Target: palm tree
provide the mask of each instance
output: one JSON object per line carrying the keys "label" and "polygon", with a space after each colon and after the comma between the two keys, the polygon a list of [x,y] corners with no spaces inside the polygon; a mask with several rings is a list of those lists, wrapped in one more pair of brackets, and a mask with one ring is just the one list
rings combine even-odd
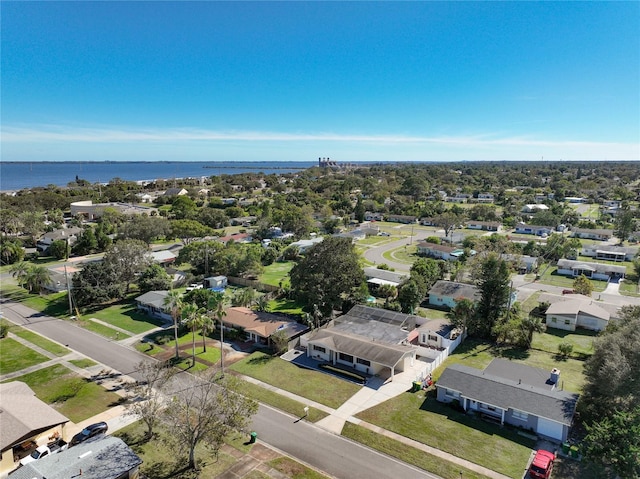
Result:
{"label": "palm tree", "polygon": [[0,258],[2,258],[2,264],[10,264],[22,259],[24,255],[24,252],[21,246],[16,241],[10,240],[2,240],[0,243]]}
{"label": "palm tree", "polygon": [[262,295],[256,299],[255,304],[257,311],[264,312],[266,312],[268,308],[269,300],[266,294]]}
{"label": "palm tree", "polygon": [[180,312],[183,306],[182,296],[181,293],[175,290],[171,290],[167,296],[164,301],[164,306],[171,310],[171,314],[174,324],[174,334],[175,344],[176,360],[179,359],[178,334],[178,319],[180,315]]}
{"label": "palm tree", "polygon": [[12,275],[20,286],[24,285],[26,276],[28,271],[30,267],[30,264],[24,261],[21,261],[11,266],[10,271]]}
{"label": "palm tree", "polygon": [[398,293],[397,287],[391,284],[381,284],[378,289],[378,295],[385,298],[385,306],[388,306],[389,302],[397,297]]}
{"label": "palm tree", "polygon": [[226,316],[226,312],[224,309],[224,293],[217,292],[210,296],[208,301],[207,308],[208,310],[213,312],[215,317],[220,321],[220,341],[221,363],[221,371],[224,376],[224,365],[223,334],[224,330],[223,317]]}
{"label": "palm tree", "polygon": [[205,314],[201,314],[200,324],[201,326],[201,331],[203,347],[203,352],[206,353],[206,336],[212,328],[213,323],[212,319],[209,315],[209,310]]}
{"label": "palm tree", "polygon": [[526,315],[521,321],[521,325],[523,329],[526,336],[527,342],[527,348],[531,347],[532,342],[534,333],[543,333],[546,329],[546,325],[543,323],[541,318],[529,315]]}
{"label": "palm tree", "polygon": [[24,279],[25,282],[30,293],[31,292],[39,292],[46,285],[52,283],[52,276],[50,271],[46,267],[42,266],[32,266],[28,268],[27,273]]}
{"label": "palm tree", "polygon": [[457,328],[464,329],[468,326],[470,320],[475,314],[475,305],[472,300],[465,299],[461,299],[456,301],[455,307],[447,313],[447,317],[453,326]]}
{"label": "palm tree", "polygon": [[200,312],[198,306],[194,303],[190,303],[183,306],[182,311],[182,316],[186,323],[188,327],[190,327],[192,331],[192,365],[195,365],[195,332],[197,327],[200,326]]}

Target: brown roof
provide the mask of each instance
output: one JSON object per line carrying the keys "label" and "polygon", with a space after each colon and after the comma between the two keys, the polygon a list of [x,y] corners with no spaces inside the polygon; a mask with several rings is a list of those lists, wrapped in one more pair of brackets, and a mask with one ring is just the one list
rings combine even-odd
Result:
{"label": "brown roof", "polygon": [[222,318],[225,325],[231,325],[242,328],[248,332],[253,332],[265,338],[271,336],[278,328],[286,326],[289,322],[269,313],[257,312],[245,307],[231,307],[226,310],[227,315]]}
{"label": "brown roof", "polygon": [[36,397],[34,393],[28,385],[19,381],[15,381],[7,383],[0,384],[0,397],[2,401],[2,406],[0,410],[0,450],[4,450],[29,438],[36,434],[69,421],[66,417]]}

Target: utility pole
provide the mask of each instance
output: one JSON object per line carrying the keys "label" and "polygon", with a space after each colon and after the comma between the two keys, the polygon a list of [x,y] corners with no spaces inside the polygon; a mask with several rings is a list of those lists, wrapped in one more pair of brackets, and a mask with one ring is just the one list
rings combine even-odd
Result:
{"label": "utility pole", "polygon": [[224,342],[224,338],[223,334],[224,330],[224,326],[222,318],[222,315],[219,316],[221,326],[220,337],[220,341],[221,363],[221,376],[224,377],[224,345],[223,347]]}
{"label": "utility pole", "polygon": [[65,264],[64,268],[66,285],[67,285],[68,300],[69,304],[69,312],[70,316],[73,316],[73,309],[71,293],[71,288],[68,277],[67,268]]}

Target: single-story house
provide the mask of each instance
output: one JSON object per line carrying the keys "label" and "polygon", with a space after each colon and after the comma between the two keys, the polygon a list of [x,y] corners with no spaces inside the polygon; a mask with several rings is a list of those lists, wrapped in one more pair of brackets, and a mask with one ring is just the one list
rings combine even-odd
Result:
{"label": "single-story house", "polygon": [[622,202],[621,200],[604,200],[603,202],[603,206],[607,207],[618,208],[621,206]]}
{"label": "single-story house", "polygon": [[515,228],[515,233],[520,234],[529,234],[539,236],[547,235],[551,234],[554,230],[554,228],[549,226],[528,225],[524,223],[518,223]]}
{"label": "single-story house", "polygon": [[154,215],[158,214],[158,209],[152,207],[142,206],[126,203],[116,202],[92,204],[94,203],[90,200],[74,202],[70,203],[70,211],[72,216],[83,216],[90,220],[93,220],[99,218],[103,215],[105,210],[113,209],[125,215],[143,214],[150,215]]}
{"label": "single-story house", "polygon": [[352,242],[353,242],[365,239],[367,235],[366,234],[363,230],[359,229],[355,229],[353,230],[347,231],[335,234],[335,236],[348,238],[352,240]]}
{"label": "single-story house", "polygon": [[269,313],[254,311],[245,307],[230,307],[225,310],[226,314],[222,321],[225,329],[241,329],[247,334],[247,340],[259,344],[270,345],[270,338],[276,331],[285,330],[290,341],[309,330],[308,326],[290,320],[281,316]]}
{"label": "single-story house", "polygon": [[156,251],[151,252],[147,255],[153,263],[159,264],[163,266],[166,266],[176,261],[177,256],[171,251],[169,250],[162,250]]}
{"label": "single-story house", "polygon": [[378,226],[370,225],[365,225],[358,229],[363,232],[365,232],[364,233],[366,237],[371,236],[376,236],[380,233],[380,229]]}
{"label": "single-story house", "polygon": [[450,308],[454,308],[458,300],[466,299],[476,303],[480,298],[480,290],[474,285],[450,281],[438,280],[428,292],[429,298],[429,304],[436,306],[445,306]]}
{"label": "single-story house", "polygon": [[150,291],[141,295],[136,298],[136,306],[138,310],[145,313],[150,316],[160,318],[164,320],[171,321],[173,320],[170,309],[165,306],[165,301],[169,294],[169,291],[163,290],[165,291]]}
{"label": "single-story house", "polygon": [[188,194],[188,193],[187,189],[175,187],[177,188],[171,188],[167,189],[164,193],[164,196],[183,196]]}
{"label": "single-story house", "polygon": [[288,246],[296,246],[301,254],[303,254],[309,249],[316,244],[322,242],[324,238],[320,236],[315,238],[296,241],[297,242],[293,242]]}
{"label": "single-story house", "polygon": [[565,197],[565,202],[571,203],[574,204],[587,203],[587,201],[585,198],[579,197]]}
{"label": "single-story house", "polygon": [[218,291],[221,291],[228,286],[228,278],[222,274],[218,276],[208,277],[203,280],[204,287]]}
{"label": "single-story house", "polygon": [[610,319],[610,313],[605,310],[595,303],[592,298],[577,294],[568,296],[572,298],[565,301],[558,301],[550,305],[546,312],[546,323],[548,327],[565,330],[574,331],[578,328],[582,328],[597,331],[601,331],[605,329]]}
{"label": "single-story house", "polygon": [[465,252],[462,249],[445,245],[426,242],[420,242],[417,246],[417,251],[418,255],[430,256],[437,259],[441,259],[449,261],[456,261]]}
{"label": "single-story house", "polygon": [[626,267],[602,263],[595,263],[564,259],[559,259],[557,265],[557,273],[566,276],[577,277],[584,274],[588,278],[607,281],[611,279],[624,278],[626,274]]}
{"label": "single-story house", "polygon": [[599,240],[605,241],[611,239],[613,235],[613,230],[605,229],[595,229],[574,228],[572,231],[572,236],[577,238]]}
{"label": "single-story house", "polygon": [[257,216],[245,216],[241,217],[231,218],[230,221],[231,226],[241,226],[248,227],[252,224],[257,220]]}
{"label": "single-story house", "polygon": [[54,241],[62,240],[67,241],[69,246],[72,246],[77,240],[79,234],[83,231],[82,228],[76,227],[71,227],[67,228],[61,228],[44,234],[41,238],[37,240],[36,249],[41,252],[45,252]]}
{"label": "single-story house", "polygon": [[574,416],[578,395],[558,389],[561,382],[559,370],[553,368],[551,372],[507,360],[496,358],[483,370],[456,364],[447,367],[436,383],[438,400],[446,403],[457,401],[465,411],[472,411],[481,416],[503,424],[508,424],[532,431],[543,438],[558,442],[566,441]]}
{"label": "single-story house", "polygon": [[364,270],[365,276],[368,284],[378,286],[386,284],[398,287],[404,279],[408,278],[408,274],[399,273],[367,266]]}
{"label": "single-story house", "polygon": [[237,243],[250,243],[252,240],[252,236],[247,233],[237,233],[218,238],[218,242],[219,241],[226,244],[230,241],[233,241]]}
{"label": "single-story house", "polygon": [[385,218],[384,217],[383,213],[374,212],[366,211],[364,217],[366,221],[381,221]]}
{"label": "single-story house", "polygon": [[123,441],[115,436],[97,436],[58,453],[27,464],[10,475],[10,479],[66,479],[78,477],[85,479],[139,479],[139,467],[144,461]]}
{"label": "single-story house", "polygon": [[467,194],[457,194],[453,196],[448,196],[445,198],[445,202],[456,203],[467,203],[468,201],[471,197],[471,195]]}
{"label": "single-story house", "polygon": [[610,245],[598,245],[590,244],[582,247],[581,255],[591,257],[600,260],[605,260],[619,262],[628,261],[632,261],[638,252],[638,247],[625,247]]}
{"label": "single-story house", "polygon": [[420,224],[426,226],[437,226],[437,222],[436,218],[432,217],[424,217],[419,220]]}
{"label": "single-story house", "polygon": [[445,318],[429,320],[418,328],[418,343],[421,345],[438,349],[448,347],[453,339],[457,336],[458,331],[450,324],[449,320]]}
{"label": "single-story house", "polygon": [[38,446],[47,444],[51,438],[64,437],[65,427],[69,419],[36,397],[34,391],[25,383],[18,380],[0,384],[0,397],[1,401],[0,422],[0,476],[18,467],[20,459],[31,453]]}
{"label": "single-story house", "polygon": [[152,203],[155,199],[155,197],[147,193],[137,193],[136,196],[142,204],[143,203]]}
{"label": "single-story house", "polygon": [[479,193],[476,199],[475,200],[479,203],[490,203],[494,202],[494,195],[490,193]]}
{"label": "single-story house", "polygon": [[406,215],[389,215],[385,218],[389,222],[394,222],[398,223],[409,224],[416,223],[417,219],[417,217],[416,216]]}
{"label": "single-story house", "polygon": [[549,207],[543,204],[528,204],[523,206],[522,212],[527,213],[534,213],[540,211],[545,211],[549,209]]}
{"label": "single-story house", "polygon": [[469,229],[473,229],[478,230],[500,232],[502,229],[502,225],[500,222],[474,221],[467,221],[465,226]]}

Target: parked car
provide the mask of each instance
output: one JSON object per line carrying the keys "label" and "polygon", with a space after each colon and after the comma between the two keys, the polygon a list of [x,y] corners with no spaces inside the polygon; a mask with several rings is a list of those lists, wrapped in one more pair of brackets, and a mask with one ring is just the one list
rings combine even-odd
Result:
{"label": "parked car", "polygon": [[381,232],[380,231],[379,236],[383,236],[387,237],[390,236],[390,233],[386,232]]}
{"label": "parked car", "polygon": [[202,289],[204,285],[196,283],[192,283],[186,288],[186,292],[189,292],[198,289]]}
{"label": "parked car", "polygon": [[529,475],[531,478],[542,479],[549,479],[553,468],[553,464],[556,457],[554,453],[542,449],[537,451],[529,469]]}
{"label": "parked car", "polygon": [[106,433],[108,429],[108,425],[104,422],[100,422],[98,423],[92,424],[83,429],[82,431],[73,436],[69,444],[69,447],[76,445],[87,440],[88,439],[97,435]]}
{"label": "parked car", "polygon": [[562,292],[563,295],[571,294],[575,294],[575,291],[572,289],[564,289]]}
{"label": "parked car", "polygon": [[29,463],[40,459],[43,457],[60,452],[61,451],[67,449],[68,445],[67,442],[62,439],[58,439],[57,441],[44,445],[38,447],[29,455],[20,460],[20,465],[24,466]]}

